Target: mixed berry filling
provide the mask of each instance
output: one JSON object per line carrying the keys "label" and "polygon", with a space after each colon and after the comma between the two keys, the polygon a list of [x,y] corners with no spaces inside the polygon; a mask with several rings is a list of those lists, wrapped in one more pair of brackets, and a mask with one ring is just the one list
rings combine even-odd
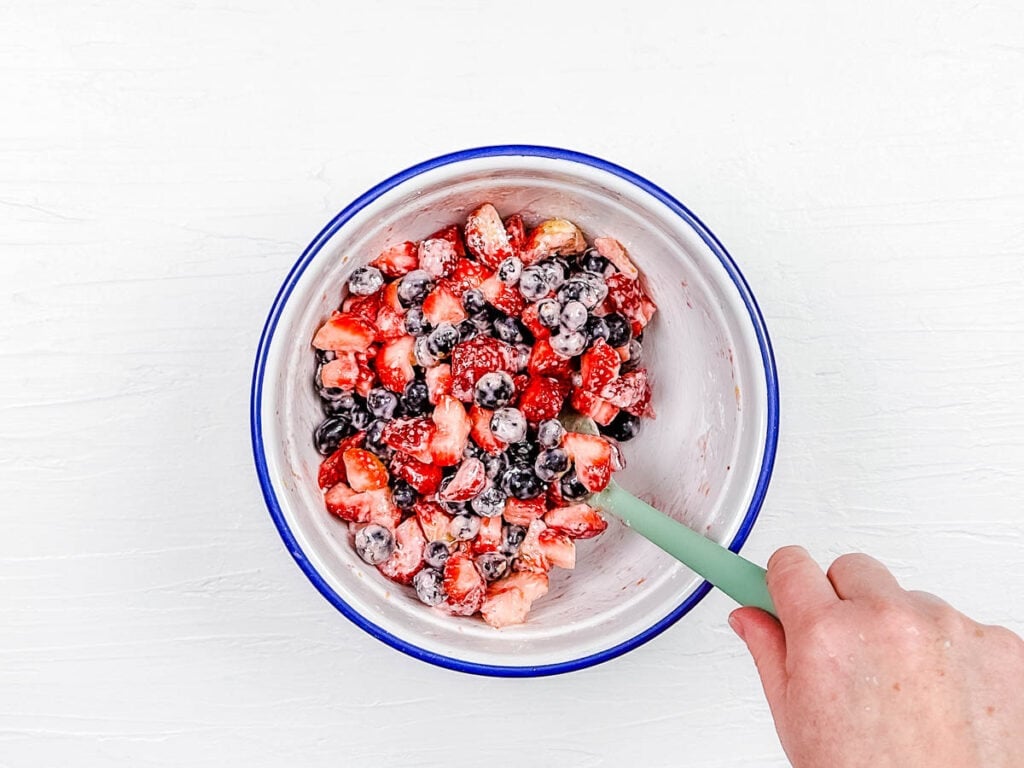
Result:
{"label": "mixed berry filling", "polygon": [[[656,309],[623,245],[610,237],[597,237],[590,244],[576,224],[552,218],[528,230],[519,214],[502,220],[493,205],[485,203],[471,212],[463,228],[453,224],[419,242],[397,243],[351,274],[342,306],[319,328],[312,341],[318,361],[315,383],[326,417],[314,432],[315,447],[324,457],[318,477],[328,512],[348,522],[357,554],[391,580],[412,587],[420,601],[455,616],[479,615],[495,628],[523,622],[534,601],[546,594],[550,568],[574,568],[576,541],[600,535],[608,524],[586,499],[605,488],[623,460],[617,443],[635,438],[643,418],[653,418],[650,384],[642,360],[642,336]],[[565,430],[573,413],[591,418],[598,426],[598,435]]]}

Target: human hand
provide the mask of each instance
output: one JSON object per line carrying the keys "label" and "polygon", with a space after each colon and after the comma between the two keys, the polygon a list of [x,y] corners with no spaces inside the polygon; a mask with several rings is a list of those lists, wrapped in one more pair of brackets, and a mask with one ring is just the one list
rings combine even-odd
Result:
{"label": "human hand", "polygon": [[826,574],[800,546],[778,549],[768,564],[767,582],[779,619],[757,608],[738,608],[730,617],[730,625],[746,643],[756,663],[783,748],[795,768],[913,767],[944,768],[1024,766],[1024,642],[1006,628],[977,624],[932,594],[903,590],[883,564],[861,553],[837,558]]}

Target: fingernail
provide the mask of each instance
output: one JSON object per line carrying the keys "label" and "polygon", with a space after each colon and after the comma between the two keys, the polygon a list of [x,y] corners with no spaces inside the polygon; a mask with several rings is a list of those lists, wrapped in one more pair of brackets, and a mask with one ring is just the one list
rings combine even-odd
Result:
{"label": "fingernail", "polygon": [[741,621],[731,614],[728,619],[728,622],[730,626],[739,637],[740,639],[745,641],[745,630]]}

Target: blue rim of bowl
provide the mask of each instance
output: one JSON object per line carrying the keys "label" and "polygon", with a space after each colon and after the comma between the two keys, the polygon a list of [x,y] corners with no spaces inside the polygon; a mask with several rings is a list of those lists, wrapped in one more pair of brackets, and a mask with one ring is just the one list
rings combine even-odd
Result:
{"label": "blue rim of bowl", "polygon": [[379,183],[357,198],[337,214],[312,241],[291,269],[277,294],[261,334],[253,372],[250,404],[251,432],[255,464],[262,491],[272,519],[293,558],[320,593],[353,623],[377,639],[410,656],[438,666],[461,672],[500,677],[536,677],[575,671],[613,659],[649,641],[667,629],[693,608],[712,588],[705,581],[673,611],[639,634],[612,647],[581,658],[546,665],[526,666],[491,665],[466,661],[423,649],[392,634],[368,620],[346,603],[327,583],[306,557],[286,522],[269,477],[263,443],[261,416],[262,387],[267,356],[281,312],[301,275],[326,242],[355,214],[386,192],[420,174],[453,163],[499,156],[531,156],[572,162],[600,169],[635,185],[667,206],[691,226],[720,260],[741,295],[754,327],[765,371],[768,412],[765,448],[754,494],[746,514],[729,548],[737,553],[748,537],[757,518],[769,485],[775,458],[779,425],[778,383],[773,351],[761,311],[745,279],[717,237],[685,206],[655,184],[619,165],[576,151],[538,145],[496,145],[468,149],[442,155],[415,165]]}

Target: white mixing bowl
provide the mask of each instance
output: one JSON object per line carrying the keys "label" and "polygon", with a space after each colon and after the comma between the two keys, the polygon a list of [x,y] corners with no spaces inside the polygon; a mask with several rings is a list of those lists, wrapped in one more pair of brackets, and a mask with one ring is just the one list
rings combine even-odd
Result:
{"label": "white mixing bowl", "polygon": [[536,602],[526,624],[495,631],[478,619],[452,618],[421,604],[410,590],[389,582],[356,556],[345,524],[326,513],[316,479],[319,458],[310,436],[323,415],[311,382],[316,367],[309,339],[338,303],[347,275],[392,242],[421,239],[445,225],[461,222],[478,203],[491,201],[503,216],[521,211],[529,226],[551,216],[573,220],[591,237],[605,235],[620,239],[641,269],[659,310],[644,338],[645,359],[651,373],[657,419],[644,425],[638,437],[622,446],[629,466],[616,476],[620,484],[699,531],[737,551],[751,530],[770,480],[778,429],[777,381],[770,344],[760,311],[742,275],[717,239],[690,211],[662,190],[628,170],[596,158],[561,149],[515,145],[466,150],[424,162],[382,182],[347,206],[316,236],[289,273],[271,309],[259,344],[252,385],[251,426],[257,472],[270,513],[290,553],[320,592],[355,624],[397,649],[423,660],[461,671],[504,676],[532,676],[570,671],[610,659],[642,644],[678,620],[708,592],[708,585],[677,561],[614,520],[598,539],[580,542],[575,571],[553,570],[549,595]]}

